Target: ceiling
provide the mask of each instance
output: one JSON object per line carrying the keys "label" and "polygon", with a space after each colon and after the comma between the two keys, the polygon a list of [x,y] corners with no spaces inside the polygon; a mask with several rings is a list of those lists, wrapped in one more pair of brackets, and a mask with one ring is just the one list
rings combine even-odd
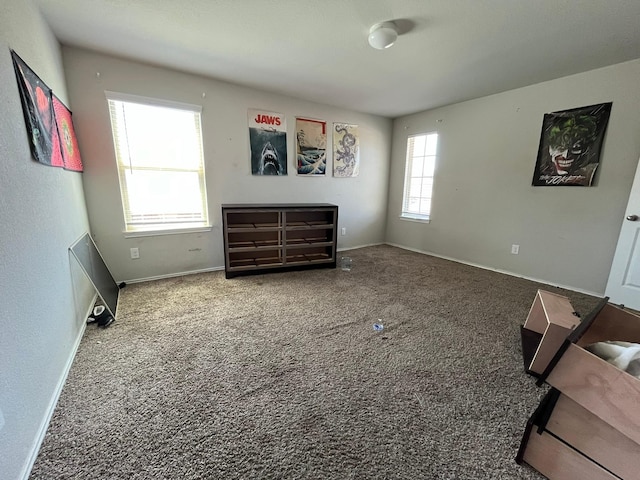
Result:
{"label": "ceiling", "polygon": [[[394,117],[529,85],[633,59],[640,58],[640,0],[34,0],[62,44],[78,46],[157,65],[178,69],[264,90],[372,114]],[[385,50],[375,50],[366,43],[370,26],[381,21],[395,21],[401,33],[395,45]]]}

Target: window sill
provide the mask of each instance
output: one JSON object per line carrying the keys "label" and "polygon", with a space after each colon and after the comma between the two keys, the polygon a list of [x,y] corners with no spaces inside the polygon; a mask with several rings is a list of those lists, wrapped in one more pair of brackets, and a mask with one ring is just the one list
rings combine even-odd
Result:
{"label": "window sill", "polygon": [[123,231],[124,238],[146,237],[153,236],[157,236],[192,233],[207,232],[212,230],[212,225],[209,225],[201,227],[181,228],[169,229],[147,230],[131,231]]}
{"label": "window sill", "polygon": [[430,223],[430,218],[428,217],[423,217],[404,215],[400,215],[400,219],[402,220],[419,223]]}

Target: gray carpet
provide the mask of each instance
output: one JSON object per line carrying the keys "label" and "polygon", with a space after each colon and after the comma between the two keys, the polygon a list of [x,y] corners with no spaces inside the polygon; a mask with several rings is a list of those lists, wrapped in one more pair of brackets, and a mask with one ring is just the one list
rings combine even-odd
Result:
{"label": "gray carpet", "polygon": [[[30,478],[35,479],[538,479],[542,476],[514,461],[525,424],[544,392],[523,370],[519,331],[539,287],[568,296],[577,310],[585,313],[597,302],[595,298],[387,246],[374,246],[343,253],[354,260],[351,272],[329,269],[260,275],[226,280],[222,271],[126,286],[122,291],[117,321],[106,330],[89,324]],[[385,326],[380,333],[372,328],[377,321]]]}

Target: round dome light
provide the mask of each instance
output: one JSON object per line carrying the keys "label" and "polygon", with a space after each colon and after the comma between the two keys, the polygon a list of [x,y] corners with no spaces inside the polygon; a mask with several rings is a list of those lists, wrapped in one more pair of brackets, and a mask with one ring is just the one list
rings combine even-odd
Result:
{"label": "round dome light", "polygon": [[381,50],[391,47],[399,36],[395,24],[392,22],[383,22],[385,23],[377,24],[371,27],[368,39],[369,43],[373,48]]}

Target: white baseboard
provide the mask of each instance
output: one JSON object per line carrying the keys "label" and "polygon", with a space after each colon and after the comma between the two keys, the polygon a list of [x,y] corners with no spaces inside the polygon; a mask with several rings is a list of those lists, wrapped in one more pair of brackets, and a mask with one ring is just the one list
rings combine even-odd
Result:
{"label": "white baseboard", "polygon": [[[520,278],[547,285],[597,297],[602,297],[604,293],[590,291],[567,285],[557,284],[541,279],[519,274],[509,271],[495,268],[471,262],[465,261],[455,258],[409,247],[389,242],[380,242],[376,243],[366,244],[344,248],[337,248],[337,252],[344,252],[361,248],[382,245],[388,245],[406,250],[447,260],[487,270]],[[169,274],[150,277],[127,280],[124,283],[139,283],[200,273],[224,270],[224,266],[210,268]],[[120,281],[115,282],[120,283]]]}
{"label": "white baseboard", "polygon": [[337,248],[337,252],[340,252],[352,250],[362,248],[368,247],[381,245],[385,244],[384,242],[381,242],[377,243],[365,244],[363,245],[355,246],[344,248]]}
{"label": "white baseboard", "polygon": [[[214,267],[203,269],[181,272],[162,275],[133,279],[123,281],[128,284],[139,283],[169,278],[184,276],[194,274],[225,270],[223,265],[218,267]],[[115,282],[119,285],[122,281],[119,280]]]}
{"label": "white baseboard", "polygon": [[[140,283],[145,282],[169,278],[184,276],[194,274],[210,272],[217,271],[223,271],[225,267],[223,266],[217,266],[219,267],[214,267],[203,269],[188,271],[148,277],[126,280],[124,282],[128,284]],[[371,243],[373,244],[368,244],[356,246],[345,248],[337,249],[337,252],[352,250],[372,246],[381,245],[384,243]],[[121,283],[122,281],[118,280],[116,283]]]}
{"label": "white baseboard", "polygon": [[75,340],[66,363],[55,389],[49,401],[46,413],[41,423],[39,431],[33,446],[31,454],[27,462],[24,466],[20,476],[24,480],[28,480],[32,469],[47,431],[58,401],[71,368],[76,354],[86,329],[86,318],[92,313],[94,305],[98,296],[96,292],[85,314],[85,320],[82,325]]}
{"label": "white baseboard", "polygon": [[406,250],[428,255],[463,264],[512,276],[555,287],[564,289],[597,297],[602,297],[604,294],[577,288],[573,286],[551,283],[549,281],[523,275],[508,271],[470,262],[464,261],[459,259],[437,254],[436,253],[420,250],[389,242],[385,242],[385,244]]}

